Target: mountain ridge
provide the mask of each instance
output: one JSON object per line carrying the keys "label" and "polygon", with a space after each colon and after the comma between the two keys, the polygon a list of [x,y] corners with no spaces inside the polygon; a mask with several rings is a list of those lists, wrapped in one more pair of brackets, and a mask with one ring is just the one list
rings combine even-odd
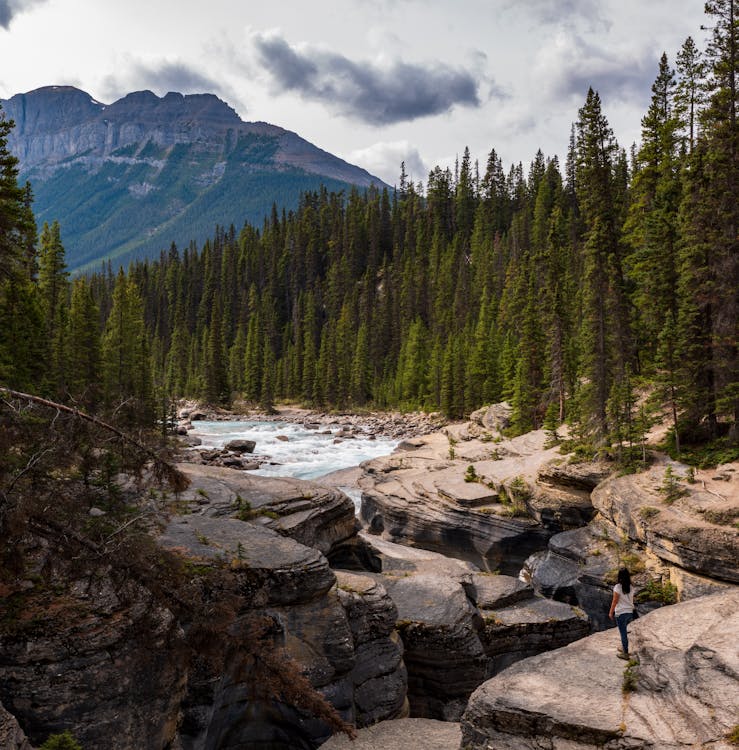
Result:
{"label": "mountain ridge", "polygon": [[233,108],[213,94],[181,94],[173,91],[160,98],[151,91],[132,92],[108,105],[98,101],[86,92],[71,86],[47,86],[0,101],[6,116],[17,124],[8,139],[9,148],[19,159],[20,178],[31,182],[35,197],[34,208],[39,222],[60,220],[70,269],[85,269],[110,259],[123,264],[137,257],[151,256],[175,243],[203,242],[217,226],[241,225],[246,221],[259,226],[274,204],[288,210],[296,207],[302,193],[324,186],[334,191],[386,186],[379,178],[313,145],[294,132],[269,123],[243,121]]}

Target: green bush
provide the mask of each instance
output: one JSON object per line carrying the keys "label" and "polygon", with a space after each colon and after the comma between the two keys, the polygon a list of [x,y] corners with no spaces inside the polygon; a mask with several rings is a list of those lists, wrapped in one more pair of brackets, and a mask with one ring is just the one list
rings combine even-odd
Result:
{"label": "green bush", "polygon": [[625,694],[636,691],[638,682],[638,673],[637,668],[639,664],[638,660],[634,659],[629,659],[623,673],[622,692]]}
{"label": "green bush", "polygon": [[664,498],[664,503],[671,504],[687,494],[687,489],[680,484],[680,481],[673,471],[671,466],[668,465],[665,470],[663,482],[659,489]]}
{"label": "green bush", "polygon": [[77,741],[71,733],[68,730],[62,733],[50,735],[40,748],[40,750],[82,750],[82,746]]}
{"label": "green bush", "polygon": [[642,589],[637,594],[635,598],[635,603],[643,603],[649,601],[658,602],[664,604],[674,604],[677,600],[677,590],[676,586],[669,582],[662,582],[656,579],[648,581]]}

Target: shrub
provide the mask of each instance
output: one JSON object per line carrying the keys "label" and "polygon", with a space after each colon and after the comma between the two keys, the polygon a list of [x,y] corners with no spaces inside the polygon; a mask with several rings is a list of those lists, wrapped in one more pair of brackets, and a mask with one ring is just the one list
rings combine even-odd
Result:
{"label": "shrub", "polygon": [[64,733],[50,735],[45,742],[41,745],[40,750],[82,750],[81,746],[69,731],[62,732]]}
{"label": "shrub", "polygon": [[622,687],[622,693],[627,694],[636,691],[638,682],[638,672],[637,668],[639,664],[638,660],[634,659],[630,659],[624,669]]}
{"label": "shrub", "polygon": [[674,604],[677,600],[677,588],[670,582],[662,582],[656,579],[648,581],[642,589],[637,594],[635,598],[635,603],[641,603],[649,601],[655,601],[664,604]]}
{"label": "shrub", "polygon": [[478,482],[479,478],[473,465],[469,465],[464,476],[464,481],[468,483]]}
{"label": "shrub", "polygon": [[659,489],[664,498],[664,503],[671,504],[677,500],[687,494],[687,490],[680,483],[679,479],[673,471],[671,466],[668,465],[665,470],[663,482]]}

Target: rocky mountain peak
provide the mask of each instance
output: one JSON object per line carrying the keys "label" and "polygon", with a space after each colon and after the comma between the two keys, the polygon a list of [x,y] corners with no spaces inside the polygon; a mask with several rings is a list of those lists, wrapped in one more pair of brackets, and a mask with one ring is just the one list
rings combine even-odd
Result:
{"label": "rocky mountain peak", "polygon": [[87,93],[72,86],[45,86],[26,93],[17,94],[6,101],[0,101],[9,118],[14,119],[16,124],[14,135],[16,139],[32,134],[43,132],[51,133],[65,130],[79,125],[96,117],[106,106],[95,100]]}
{"label": "rocky mountain peak", "polygon": [[107,120],[124,120],[128,122],[144,121],[151,125],[172,125],[185,120],[192,121],[215,128],[233,128],[241,125],[242,121],[234,109],[213,94],[192,94],[186,95],[176,92],[169,92],[163,97],[159,97],[149,90],[132,92],[105,108],[103,117]]}

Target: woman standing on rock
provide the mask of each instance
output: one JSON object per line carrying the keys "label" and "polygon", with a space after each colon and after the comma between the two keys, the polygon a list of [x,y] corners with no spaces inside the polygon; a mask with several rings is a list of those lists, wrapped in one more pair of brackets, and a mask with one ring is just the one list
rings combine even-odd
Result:
{"label": "woman standing on rock", "polygon": [[628,644],[627,627],[634,617],[634,605],[630,574],[627,568],[623,567],[618,570],[617,583],[614,587],[612,600],[608,617],[613,621],[614,615],[620,633],[622,648],[618,649],[617,654],[622,659],[630,659]]}

